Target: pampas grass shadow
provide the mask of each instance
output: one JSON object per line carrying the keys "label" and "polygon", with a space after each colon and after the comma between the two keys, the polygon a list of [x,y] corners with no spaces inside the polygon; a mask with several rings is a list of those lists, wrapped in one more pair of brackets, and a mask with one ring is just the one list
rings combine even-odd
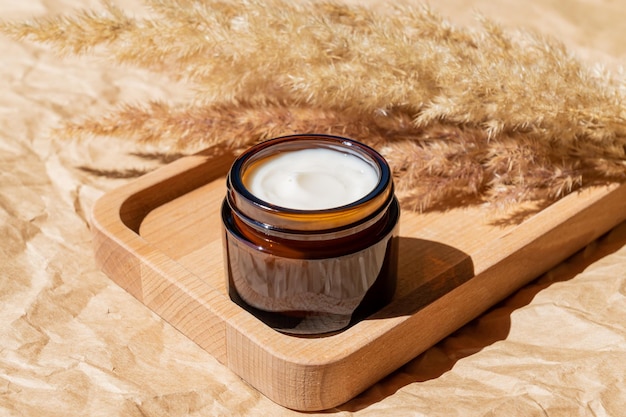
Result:
{"label": "pampas grass shadow", "polygon": [[[454,367],[456,363],[480,352],[486,348],[506,339],[511,329],[511,317],[514,312],[529,305],[540,292],[557,283],[564,283],[575,278],[595,262],[617,251],[626,245],[626,221],[613,229],[534,281],[516,292],[444,339],[357,397],[329,412],[356,412],[367,408],[409,385],[423,383],[440,378]],[[419,388],[410,391],[419,393]]]}
{"label": "pampas grass shadow", "polygon": [[111,179],[132,179],[137,178],[151,171],[150,170],[133,168],[121,169],[120,168],[110,169],[96,168],[88,166],[79,166],[78,169],[84,172],[94,176],[103,177]]}

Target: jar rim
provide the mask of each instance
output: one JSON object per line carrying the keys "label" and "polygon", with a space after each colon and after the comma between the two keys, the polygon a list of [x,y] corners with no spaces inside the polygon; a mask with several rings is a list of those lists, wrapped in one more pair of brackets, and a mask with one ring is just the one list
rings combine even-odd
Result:
{"label": "jar rim", "polygon": [[[295,134],[270,139],[259,143],[249,148],[236,158],[227,177],[228,197],[235,206],[248,217],[273,227],[296,230],[316,230],[341,227],[353,222],[355,217],[366,217],[377,209],[388,200],[389,195],[393,193],[393,184],[391,171],[386,161],[376,150],[354,139],[339,136],[323,134]],[[370,164],[378,173],[378,183],[364,196],[347,204],[335,207],[309,210],[284,207],[266,201],[253,194],[244,184],[243,174],[249,164],[270,155],[275,151],[289,151],[309,148],[312,146],[332,149],[343,152],[349,152]]]}

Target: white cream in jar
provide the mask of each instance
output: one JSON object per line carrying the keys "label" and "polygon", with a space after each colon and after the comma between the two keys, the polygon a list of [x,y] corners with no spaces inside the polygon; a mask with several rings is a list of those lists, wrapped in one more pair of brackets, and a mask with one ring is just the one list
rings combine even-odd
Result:
{"label": "white cream in jar", "polygon": [[244,183],[247,189],[258,198],[271,204],[285,208],[303,210],[320,210],[341,207],[363,198],[375,188],[379,180],[378,172],[366,161],[352,154],[327,148],[311,148],[278,153],[263,159],[247,170]]}
{"label": "white cream in jar", "polygon": [[280,137],[256,144],[236,158],[226,178],[227,191],[221,211],[224,228],[223,238],[228,290],[231,299],[269,326],[282,332],[300,334],[318,334],[338,331],[370,315],[391,301],[396,287],[399,248],[398,231],[400,208],[395,196],[391,171],[385,159],[373,149],[352,139],[326,135],[305,134]]}

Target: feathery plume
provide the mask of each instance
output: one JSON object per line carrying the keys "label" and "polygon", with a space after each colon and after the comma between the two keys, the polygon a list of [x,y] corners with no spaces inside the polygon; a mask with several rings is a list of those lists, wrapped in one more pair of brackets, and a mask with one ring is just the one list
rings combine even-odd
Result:
{"label": "feathery plume", "polygon": [[65,125],[66,134],[82,137],[115,135],[144,143],[159,144],[174,151],[210,146],[233,149],[281,134],[313,132],[343,134],[369,143],[383,151],[394,170],[404,205],[419,210],[485,201],[503,204],[532,200],[550,202],[584,186],[626,180],[626,113],[624,81],[586,67],[555,40],[530,31],[508,31],[484,18],[477,29],[455,27],[425,6],[395,6],[387,13],[377,13],[365,7],[319,2],[272,0],[221,1],[213,0],[146,0],[152,14],[144,18],[130,17],[107,1],[101,11],[83,11],[72,15],[16,23],[2,22],[0,30],[14,37],[49,44],[62,53],[86,54],[104,52],[119,63],[154,70],[189,83],[197,93],[192,103],[172,104],[152,102],[142,106],[123,106],[106,117],[89,117]]}

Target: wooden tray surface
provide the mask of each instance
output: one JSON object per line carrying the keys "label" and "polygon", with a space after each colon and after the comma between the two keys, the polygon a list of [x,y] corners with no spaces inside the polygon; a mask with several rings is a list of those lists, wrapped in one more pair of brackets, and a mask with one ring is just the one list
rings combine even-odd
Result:
{"label": "wooden tray surface", "polygon": [[472,207],[425,214],[404,211],[401,216],[398,288],[392,303],[374,315],[339,333],[317,337],[302,337],[283,334],[270,328],[230,300],[227,294],[223,263],[220,206],[225,195],[225,176],[234,158],[230,155],[216,158],[200,153],[176,161],[104,195],[94,206],[92,224],[96,260],[110,278],[276,403],[298,410],[309,411],[331,408],[347,401],[416,356],[514,291],[626,219],[626,185],[595,188],[570,195],[518,224],[499,224],[493,212],[484,207]]}

